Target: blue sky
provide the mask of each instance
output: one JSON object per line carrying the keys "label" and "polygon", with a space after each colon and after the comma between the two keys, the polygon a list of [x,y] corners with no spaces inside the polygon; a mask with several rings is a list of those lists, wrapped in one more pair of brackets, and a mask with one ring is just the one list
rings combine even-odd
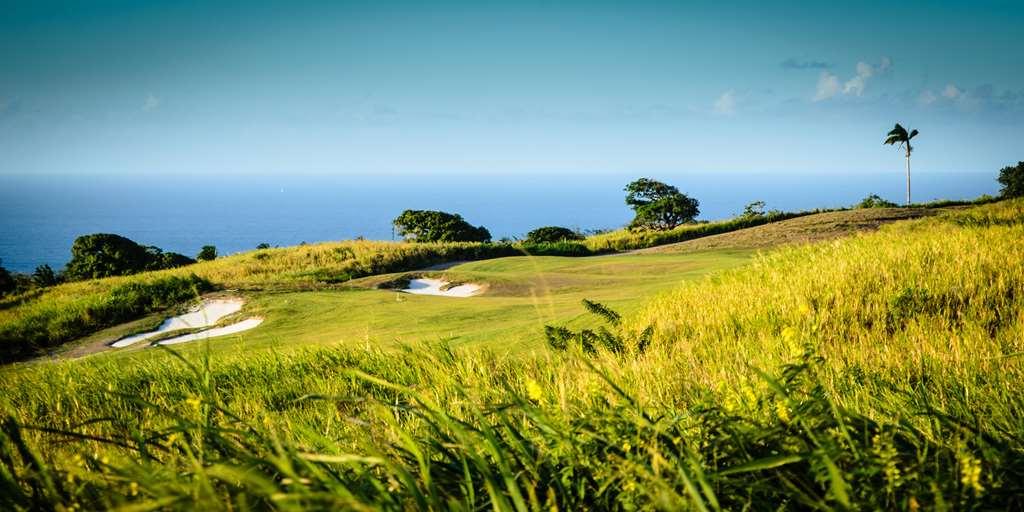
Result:
{"label": "blue sky", "polygon": [[1024,157],[1024,3],[1015,1],[931,2],[578,2],[159,2],[42,2],[5,3],[0,32],[0,175],[366,175],[452,173],[492,174],[713,172],[830,173],[901,170],[903,161],[895,150],[880,143],[896,120],[920,131],[914,163],[916,172],[993,172]]}

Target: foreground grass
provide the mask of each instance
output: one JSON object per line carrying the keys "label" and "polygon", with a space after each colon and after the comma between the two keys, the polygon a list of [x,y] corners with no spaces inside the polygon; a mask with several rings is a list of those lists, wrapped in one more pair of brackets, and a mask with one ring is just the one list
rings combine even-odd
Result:
{"label": "foreground grass", "polygon": [[683,286],[623,320],[624,337],[654,323],[656,336],[643,354],[631,346],[622,354],[536,351],[514,359],[478,349],[342,347],[182,358],[152,357],[131,365],[109,358],[28,367],[5,375],[0,453],[0,505],[7,508],[246,509],[639,509],[1017,509],[1024,506],[1024,382],[1020,357],[1024,335],[1024,202],[1007,202],[891,226],[875,234],[772,253],[751,265]]}

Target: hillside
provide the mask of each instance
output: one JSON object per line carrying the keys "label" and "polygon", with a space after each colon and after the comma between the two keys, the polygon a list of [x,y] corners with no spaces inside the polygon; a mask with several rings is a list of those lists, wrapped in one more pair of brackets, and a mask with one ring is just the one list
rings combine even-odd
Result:
{"label": "hillside", "polygon": [[[393,308],[379,309],[380,295],[360,295],[342,292],[370,288],[415,269],[442,268],[446,271],[425,273],[455,281],[479,281],[488,287],[487,299],[481,302],[499,311],[517,311],[519,304],[537,300],[560,306],[541,308],[546,314],[499,313],[494,328],[501,332],[516,332],[515,342],[539,343],[539,332],[520,324],[563,318],[569,308],[587,294],[606,292],[629,299],[615,302],[625,308],[685,277],[736,265],[750,256],[749,251],[788,243],[816,241],[874,228],[884,223],[933,215],[935,208],[850,210],[824,213],[785,214],[682,227],[667,233],[619,232],[595,236],[583,243],[592,246],[639,247],[709,233],[722,233],[645,250],[658,253],[675,253],[717,249],[721,251],[693,258],[622,262],[618,268],[600,258],[565,258],[542,256],[515,256],[535,252],[576,252],[554,244],[551,248],[495,244],[424,244],[354,241],[257,250],[175,269],[128,276],[62,284],[25,297],[5,300],[0,306],[0,353],[6,361],[41,354],[79,356],[102,351],[119,337],[153,328],[189,300],[214,291],[247,297],[246,314],[267,316],[268,322],[257,331],[241,337],[261,346],[287,335],[292,344],[350,339],[359,331],[364,339],[384,339],[398,335],[407,341],[440,336],[458,326],[443,315],[433,318],[414,306],[392,318]],[[363,309],[369,303],[372,317],[382,319],[368,324],[360,316],[332,315],[331,307]],[[461,260],[492,260],[524,261],[528,264],[457,264]],[[495,332],[486,329],[460,340],[489,339]],[[326,308],[319,305],[318,296],[340,298]],[[280,311],[280,303],[303,304]],[[289,322],[295,327],[282,330],[276,327]],[[331,315],[331,321],[316,321],[321,315]],[[608,268],[595,274],[588,273],[595,268]],[[485,307],[476,313],[490,316]],[[403,322],[407,315],[415,321]]]}
{"label": "hillside", "polygon": [[938,208],[867,208],[818,213],[681,242],[642,249],[638,252],[670,253],[729,248],[734,249],[762,249],[792,244],[809,243],[830,240],[861,232],[877,230],[882,225],[894,222],[931,216],[941,212]]}
{"label": "hillside", "polygon": [[[1024,367],[1019,356],[1024,350],[1024,201],[1008,201],[891,225],[885,229],[828,243],[789,246],[704,278],[675,280],[665,292],[617,317],[608,313],[606,330],[570,338],[565,351],[538,345],[514,358],[505,354],[503,332],[478,345],[459,347],[447,337],[394,350],[368,342],[289,347],[286,333],[268,350],[253,349],[157,351],[125,358],[98,357],[21,367],[4,375],[1,485],[4,508],[52,508],[71,502],[89,510],[130,506],[139,509],[236,508],[455,509],[601,509],[610,508],[732,510],[783,502],[800,509],[1016,509],[1024,492]],[[586,266],[572,271],[561,258],[543,259],[541,268],[561,276],[553,288],[601,301],[615,298],[614,287],[580,290],[575,278],[619,280],[623,265],[644,265],[652,278],[665,272],[661,265],[718,252],[575,259]],[[489,328],[498,319],[469,313],[469,302],[437,297],[408,297],[409,302],[439,306],[430,322],[462,317],[450,335],[461,336]],[[530,257],[472,263],[452,272],[466,276],[518,275],[533,266]],[[362,312],[343,302],[327,315],[296,319],[292,325],[320,323],[333,316]],[[511,285],[506,294],[542,304],[539,294]],[[396,301],[393,291],[362,289],[351,294]],[[559,321],[553,324],[578,331],[595,323]],[[277,307],[302,309],[292,296]],[[311,294],[320,303],[335,302],[337,296]]]}

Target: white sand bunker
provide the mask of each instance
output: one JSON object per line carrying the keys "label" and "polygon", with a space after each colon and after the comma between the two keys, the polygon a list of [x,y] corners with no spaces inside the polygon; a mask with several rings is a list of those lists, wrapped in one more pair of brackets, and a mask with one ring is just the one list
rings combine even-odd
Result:
{"label": "white sand bunker", "polygon": [[423,279],[411,279],[407,288],[400,291],[413,294],[443,296],[448,297],[461,297],[461,298],[474,296],[482,291],[482,286],[475,284],[462,284],[445,289],[448,282],[436,279],[421,278]]}
{"label": "white sand bunker", "polygon": [[253,317],[227,326],[211,329],[163,340],[155,343],[159,345],[166,345],[182,343],[236,333],[255,328],[263,322],[263,318],[257,317]]}
{"label": "white sand bunker", "polygon": [[[111,346],[117,348],[129,346],[165,333],[185,329],[205,328],[214,325],[221,319],[242,309],[243,301],[239,299],[217,299],[206,300],[194,307],[187,313],[166,319],[156,330],[126,337],[114,342]],[[177,337],[162,341],[158,344],[181,343],[180,342],[238,332],[258,326],[262,319],[253,318],[232,325]],[[201,338],[182,339],[197,335]],[[258,320],[253,325],[252,320]]]}

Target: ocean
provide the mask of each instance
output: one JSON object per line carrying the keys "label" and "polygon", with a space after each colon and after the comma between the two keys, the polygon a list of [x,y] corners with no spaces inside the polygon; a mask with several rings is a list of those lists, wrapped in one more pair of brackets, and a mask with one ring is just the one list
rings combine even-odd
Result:
{"label": "ocean", "polygon": [[[631,211],[624,205],[624,185],[639,175],[533,174],[520,176],[420,175],[281,177],[184,177],[118,176],[76,177],[0,176],[0,261],[10,271],[29,272],[44,262],[57,270],[69,260],[71,243],[79,235],[102,232],[121,234],[139,243],[194,256],[203,245],[216,245],[221,255],[253,249],[260,242],[281,246],[360,237],[385,240],[393,239],[391,221],[404,209],[436,209],[462,214],[471,224],[488,227],[495,239],[521,236],[537,226],[556,225],[587,230],[621,227],[631,219]],[[650,176],[674,185],[700,201],[701,219],[712,220],[736,215],[749,201],[764,200],[770,209],[795,210],[848,206],[873,193],[898,203],[904,198],[904,174],[886,173],[827,175],[760,173],[662,173]],[[965,199],[999,192],[994,173],[921,173],[913,176],[914,200]]]}

